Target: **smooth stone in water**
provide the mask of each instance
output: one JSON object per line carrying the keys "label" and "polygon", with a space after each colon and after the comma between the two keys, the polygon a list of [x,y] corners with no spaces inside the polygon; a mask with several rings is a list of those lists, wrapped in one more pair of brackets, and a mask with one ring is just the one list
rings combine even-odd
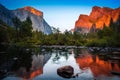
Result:
{"label": "smooth stone in water", "polygon": [[64,66],[57,69],[57,74],[62,77],[65,78],[71,78],[73,76],[74,72],[74,71],[73,67],[69,66]]}

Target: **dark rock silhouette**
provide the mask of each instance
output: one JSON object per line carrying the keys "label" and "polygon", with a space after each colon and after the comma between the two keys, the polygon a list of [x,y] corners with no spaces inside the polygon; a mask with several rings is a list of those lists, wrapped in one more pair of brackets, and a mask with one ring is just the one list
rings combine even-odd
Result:
{"label": "dark rock silhouette", "polygon": [[57,69],[57,74],[62,77],[65,78],[71,78],[73,76],[74,72],[74,71],[73,67],[69,66],[64,66]]}

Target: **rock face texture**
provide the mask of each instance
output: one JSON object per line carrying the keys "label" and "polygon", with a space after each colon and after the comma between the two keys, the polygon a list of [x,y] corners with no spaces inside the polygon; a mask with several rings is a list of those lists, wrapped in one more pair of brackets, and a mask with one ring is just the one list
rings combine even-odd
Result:
{"label": "rock face texture", "polygon": [[27,6],[23,8],[20,8],[20,10],[25,10],[31,12],[31,13],[36,15],[39,16],[43,16],[43,12],[37,10],[32,7],[28,6]]}
{"label": "rock face texture", "polygon": [[0,3],[0,20],[1,20],[11,26],[13,26],[14,25],[12,19],[13,18],[15,17],[13,13],[2,5]]}
{"label": "rock face texture", "polygon": [[32,24],[33,30],[37,30],[43,32],[44,34],[48,34],[52,33],[51,27],[50,27],[44,19],[43,16],[43,12],[37,10],[32,7],[26,6],[28,7],[21,8],[14,10],[9,10],[4,7],[5,6],[0,5],[0,20],[4,21],[5,23],[11,26],[14,26],[14,24],[12,20],[12,19],[16,17],[20,19],[22,21],[26,20],[27,17],[31,17],[30,18],[32,22]]}
{"label": "rock face texture", "polygon": [[110,25],[110,21],[112,18],[114,23],[115,22],[118,20],[120,13],[120,8],[113,9],[106,7],[100,8],[102,7],[94,6],[92,9],[92,13],[91,11],[90,15],[85,15],[81,14],[75,24],[75,30],[80,32],[83,33],[89,33],[93,25],[97,26],[94,28],[98,29],[102,29],[104,25],[109,26]]}
{"label": "rock face texture", "polygon": [[73,76],[74,72],[74,71],[73,67],[69,66],[64,66],[57,69],[57,74],[62,77],[65,78],[71,78]]}

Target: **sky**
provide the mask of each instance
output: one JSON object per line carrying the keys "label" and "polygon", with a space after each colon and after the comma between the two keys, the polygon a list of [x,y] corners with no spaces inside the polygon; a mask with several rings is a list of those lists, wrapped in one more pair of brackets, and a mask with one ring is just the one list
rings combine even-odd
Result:
{"label": "sky", "polygon": [[21,8],[25,6],[31,6],[43,12],[44,14],[44,18],[49,25],[60,29],[60,31],[64,32],[66,29],[69,30],[73,28],[74,28],[76,20],[78,19],[80,14],[85,14],[89,15],[91,11],[93,6],[108,7],[112,8],[116,8],[120,7],[120,0],[0,0],[0,4],[4,5],[7,8],[11,10],[18,9],[16,8]]}

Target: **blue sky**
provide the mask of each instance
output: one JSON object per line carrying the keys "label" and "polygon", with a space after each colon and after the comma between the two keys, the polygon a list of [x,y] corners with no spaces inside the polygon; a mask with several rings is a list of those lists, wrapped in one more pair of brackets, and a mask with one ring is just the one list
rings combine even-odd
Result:
{"label": "blue sky", "polygon": [[15,9],[20,8],[26,6],[31,6],[43,12],[44,14],[44,18],[48,23],[50,26],[59,27],[59,28],[62,32],[66,29],[71,30],[69,29],[74,28],[75,22],[78,18],[80,14],[89,14],[93,6],[108,7],[112,8],[116,8],[120,7],[120,0],[0,0],[0,3],[6,7],[7,8],[12,10]]}

